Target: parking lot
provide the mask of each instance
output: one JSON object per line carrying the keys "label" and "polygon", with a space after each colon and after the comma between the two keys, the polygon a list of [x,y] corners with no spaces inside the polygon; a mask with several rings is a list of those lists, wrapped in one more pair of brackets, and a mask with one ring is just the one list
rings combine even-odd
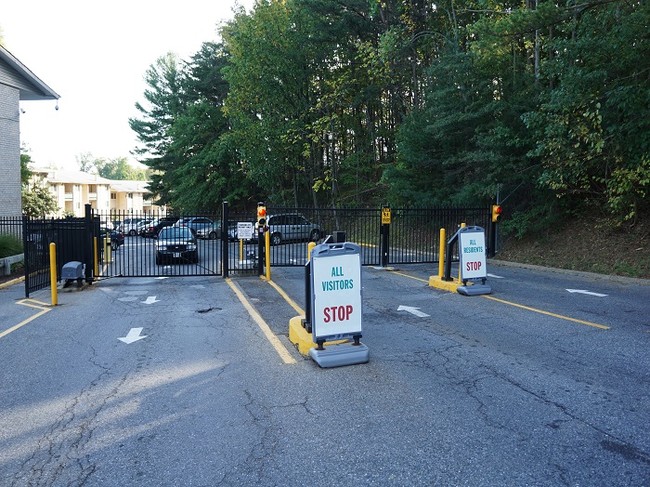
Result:
{"label": "parking lot", "polygon": [[304,272],[301,267],[273,269],[272,284],[255,276],[227,279],[209,276],[106,279],[84,289],[61,292],[57,308],[48,307],[49,291],[41,291],[25,302],[20,285],[0,290],[0,344],[5,360],[1,385],[0,473],[9,485],[303,485],[317,482],[332,485],[646,485],[650,477],[650,359],[647,352],[650,339],[650,288],[647,282],[490,264],[491,295],[468,297],[429,288],[427,278],[437,270],[419,264],[391,270],[363,267],[363,342],[371,350],[369,363],[324,370],[297,352],[287,337],[289,320],[304,310]]}

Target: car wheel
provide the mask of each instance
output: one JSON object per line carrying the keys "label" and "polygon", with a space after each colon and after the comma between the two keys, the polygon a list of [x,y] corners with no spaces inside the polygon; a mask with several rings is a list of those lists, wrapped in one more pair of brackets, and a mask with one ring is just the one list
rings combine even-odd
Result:
{"label": "car wheel", "polygon": [[137,234],[136,230],[133,229],[129,231],[129,235],[132,236],[136,236]]}
{"label": "car wheel", "polygon": [[275,246],[281,244],[282,240],[282,237],[280,233],[273,233],[270,238],[270,241],[271,245]]}
{"label": "car wheel", "polygon": [[217,233],[215,231],[211,231],[208,235],[208,237],[210,240],[214,240],[218,238]]}
{"label": "car wheel", "polygon": [[316,229],[315,229],[311,231],[310,235],[309,240],[314,242],[318,241],[321,237],[320,235],[320,231]]}

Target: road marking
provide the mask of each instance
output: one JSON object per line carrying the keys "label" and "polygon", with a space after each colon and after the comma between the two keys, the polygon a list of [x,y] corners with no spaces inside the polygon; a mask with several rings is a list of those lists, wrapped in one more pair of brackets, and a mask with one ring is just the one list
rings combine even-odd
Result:
{"label": "road marking", "polygon": [[401,272],[396,271],[392,271],[393,274],[401,275],[402,276],[413,279],[418,281],[423,282],[428,284],[428,279],[424,279],[406,274]]}
{"label": "road marking", "polygon": [[496,279],[505,279],[503,278],[505,277],[496,275],[489,273],[487,273],[487,277],[488,277]]}
{"label": "road marking", "polygon": [[421,308],[400,305],[397,310],[400,311],[406,311],[418,317],[428,317],[431,316],[427,314],[418,310]]}
{"label": "road marking", "polygon": [[15,331],[48,312],[53,308],[49,307],[46,303],[42,303],[38,301],[29,299],[24,299],[16,302],[16,304],[27,306],[41,311],[8,329],[0,333],[0,338],[1,338]]}
{"label": "road marking", "polygon": [[[305,311],[296,303],[295,303],[281,287],[272,281],[267,281],[285,300],[299,315],[304,315]],[[266,280],[265,278],[262,279]]]}
{"label": "road marking", "polygon": [[226,278],[226,282],[236,295],[267,339],[271,344],[285,364],[295,364],[296,360],[291,355],[261,316],[248,301],[236,284],[230,279],[230,278]]}
{"label": "road marking", "polygon": [[610,327],[603,325],[590,322],[569,317],[538,309],[512,302],[490,296],[486,295],[481,295],[481,297],[498,302],[530,311],[546,315],[568,321],[574,322],[585,325],[609,331]]}
{"label": "road marking", "polygon": [[160,300],[156,300],[157,296],[148,296],[146,300],[144,301],[140,301],[144,304],[153,304],[157,302],[160,302]]}
{"label": "road marking", "polygon": [[[487,295],[481,295],[481,297],[512,306],[538,313],[550,316],[564,320],[574,322],[588,326],[605,330],[609,330],[610,327],[603,325],[569,317],[538,309],[515,303]],[[396,274],[427,283],[429,281],[399,272],[392,272]]]}
{"label": "road marking", "polygon": [[565,289],[570,293],[575,293],[593,296],[598,297],[604,297],[608,296],[607,294],[603,294],[589,291],[585,290],[569,289]]}
{"label": "road marking", "polygon": [[140,335],[143,329],[141,326],[137,328],[131,328],[128,333],[125,337],[118,337],[118,341],[119,340],[127,344],[129,344],[147,337],[146,335]]}

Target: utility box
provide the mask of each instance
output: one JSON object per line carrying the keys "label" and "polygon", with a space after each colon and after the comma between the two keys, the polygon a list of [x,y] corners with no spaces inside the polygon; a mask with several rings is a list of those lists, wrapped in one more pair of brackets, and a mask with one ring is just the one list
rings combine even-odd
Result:
{"label": "utility box", "polygon": [[61,272],[61,279],[65,281],[64,286],[65,287],[71,283],[69,282],[76,280],[79,288],[80,286],[81,288],[85,274],[85,267],[83,263],[78,261],[71,261],[63,265]]}

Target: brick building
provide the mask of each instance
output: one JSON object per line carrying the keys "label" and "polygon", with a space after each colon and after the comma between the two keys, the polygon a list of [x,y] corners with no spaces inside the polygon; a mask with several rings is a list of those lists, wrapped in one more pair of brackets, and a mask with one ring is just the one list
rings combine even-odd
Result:
{"label": "brick building", "polygon": [[56,100],[60,96],[37,77],[6,49],[0,46],[0,216],[18,216],[22,215],[21,196],[20,159],[20,110],[19,101],[24,100]]}

